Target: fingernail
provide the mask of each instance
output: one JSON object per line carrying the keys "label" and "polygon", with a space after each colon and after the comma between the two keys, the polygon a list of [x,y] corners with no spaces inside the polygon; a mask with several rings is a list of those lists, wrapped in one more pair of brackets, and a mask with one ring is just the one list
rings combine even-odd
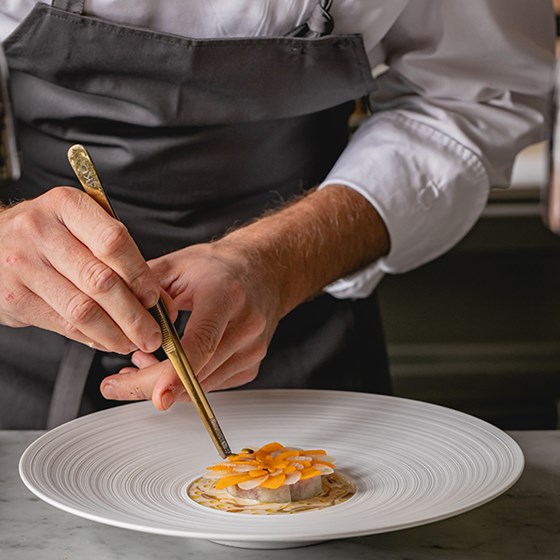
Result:
{"label": "fingernail", "polygon": [[111,400],[115,400],[117,399],[117,395],[116,390],[112,383],[110,382],[106,382],[101,389],[102,394],[106,399]]}
{"label": "fingernail", "polygon": [[147,293],[143,295],[141,299],[144,306],[148,308],[155,306],[160,297],[159,292],[155,291],[148,291]]}
{"label": "fingernail", "polygon": [[156,351],[161,345],[162,341],[160,332],[156,332],[149,338],[147,343],[146,346],[147,351],[151,353]]}
{"label": "fingernail", "polygon": [[174,398],[172,393],[171,391],[167,391],[162,394],[162,395],[161,399],[164,410],[166,410],[170,407],[171,407],[174,402]]}

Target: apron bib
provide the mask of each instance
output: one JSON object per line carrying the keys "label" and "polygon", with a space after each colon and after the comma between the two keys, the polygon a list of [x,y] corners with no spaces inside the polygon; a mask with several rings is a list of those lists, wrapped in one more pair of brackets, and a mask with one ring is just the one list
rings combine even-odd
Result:
{"label": "apron bib", "polygon": [[[328,1],[321,1],[306,24],[285,37],[193,39],[126,26],[83,15],[81,0],[55,0],[52,7],[40,2],[3,45],[9,63],[23,164],[23,176],[1,192],[3,202],[37,197],[53,185],[77,184],[65,156],[69,145],[80,142],[90,151],[114,206],[146,259],[210,240],[318,184],[330,170],[347,143],[347,122],[356,99],[368,95],[375,87],[360,35],[325,35],[332,27]],[[298,307],[281,321],[257,379],[244,387],[311,387],[376,392],[390,391],[387,363],[375,296],[359,301],[340,300],[323,295]],[[109,405],[98,395],[99,379],[127,364],[120,356],[101,354],[59,336],[33,328],[15,329],[0,327],[0,376],[8,409],[18,402],[7,427],[50,427],[77,416],[82,402],[81,413]],[[84,392],[96,402],[81,401]]]}

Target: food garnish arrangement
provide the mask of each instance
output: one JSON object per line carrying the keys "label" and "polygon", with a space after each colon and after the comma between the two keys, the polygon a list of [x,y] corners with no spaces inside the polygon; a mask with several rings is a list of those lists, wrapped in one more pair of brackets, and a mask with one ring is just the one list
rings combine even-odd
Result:
{"label": "food garnish arrangement", "polygon": [[238,513],[259,514],[293,513],[321,509],[341,503],[350,498],[355,492],[354,486],[348,478],[335,471],[334,458],[321,449],[302,449],[282,446],[279,442],[271,442],[255,450],[246,448],[237,454],[230,455],[225,461],[207,468],[207,473],[192,483],[189,488],[188,493],[193,500],[201,505],[219,510]]}

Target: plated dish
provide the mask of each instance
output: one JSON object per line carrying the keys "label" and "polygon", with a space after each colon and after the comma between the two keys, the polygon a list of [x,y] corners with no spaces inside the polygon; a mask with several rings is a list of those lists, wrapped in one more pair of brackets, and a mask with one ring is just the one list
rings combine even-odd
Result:
{"label": "plated dish", "polygon": [[30,445],[20,460],[20,476],[29,489],[46,502],[73,514],[109,525],[158,534],[207,539],[227,545],[256,548],[284,548],[324,541],[403,529],[450,517],[483,504],[507,490],[520,476],[524,463],[521,449],[506,433],[478,419],[440,406],[394,397],[345,392],[310,390],[261,390],[214,393],[208,396],[233,449],[240,451],[248,446],[256,448],[274,440],[305,450],[321,448],[336,458],[337,472],[355,484],[355,494],[331,507],[285,515],[244,515],[210,508],[189,497],[189,487],[206,472],[206,468],[219,460],[214,447],[193,407],[184,402],[161,414],[149,403],[136,403],[93,414],[51,430]]}
{"label": "plated dish", "polygon": [[343,503],[355,494],[355,487],[350,479],[335,471],[335,458],[326,454],[323,449],[306,449],[285,447],[278,442],[270,442],[255,450],[246,448],[217,464],[207,467],[207,472],[188,487],[188,494],[195,502],[215,510],[254,515],[268,515],[291,514],[312,511],[316,511]]}

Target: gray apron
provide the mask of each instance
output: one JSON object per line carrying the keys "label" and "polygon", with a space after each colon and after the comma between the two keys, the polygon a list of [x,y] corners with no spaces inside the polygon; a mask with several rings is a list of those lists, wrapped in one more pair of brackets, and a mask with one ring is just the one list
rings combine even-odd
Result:
{"label": "gray apron", "polygon": [[[68,146],[81,142],[90,151],[116,210],[147,260],[216,237],[232,226],[243,224],[321,182],[347,144],[347,122],[356,99],[365,96],[375,88],[360,35],[331,35],[330,1],[320,1],[310,20],[285,37],[193,39],[126,26],[83,15],[83,0],[55,0],[52,7],[39,2],[4,45],[10,69],[23,163],[23,178],[1,192],[3,202],[37,197],[53,185],[77,184],[65,157]],[[375,296],[359,301],[339,300],[324,294],[298,307],[280,322],[258,377],[245,388],[304,387],[379,392],[390,392],[386,354]],[[1,423],[5,428],[48,428],[81,414],[110,405],[97,392],[100,378],[130,363],[121,356],[98,353],[60,336],[34,328],[14,329],[0,326]]]}

